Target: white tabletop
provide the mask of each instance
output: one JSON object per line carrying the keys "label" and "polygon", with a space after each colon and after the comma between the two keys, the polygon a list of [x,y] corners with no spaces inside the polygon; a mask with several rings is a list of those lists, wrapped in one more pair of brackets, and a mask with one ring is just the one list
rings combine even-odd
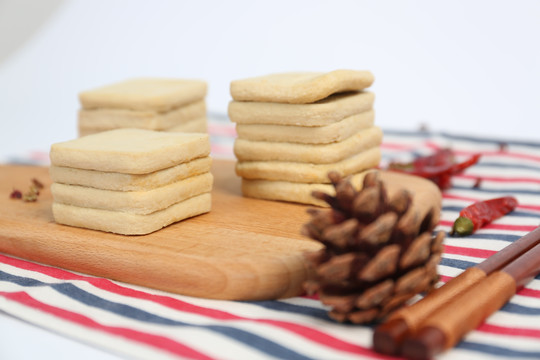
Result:
{"label": "white tabletop", "polygon": [[64,336],[28,323],[20,320],[0,311],[0,358],[8,360],[13,359],[23,360],[30,359],[55,359],[59,360],[66,359],[93,360],[97,359],[104,360],[118,360],[120,357]]}

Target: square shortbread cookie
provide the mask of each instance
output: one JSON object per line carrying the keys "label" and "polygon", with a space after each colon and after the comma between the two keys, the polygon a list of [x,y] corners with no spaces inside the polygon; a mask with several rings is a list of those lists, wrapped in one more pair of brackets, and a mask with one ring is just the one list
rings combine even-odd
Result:
{"label": "square shortbread cookie", "polygon": [[213,178],[212,174],[206,173],[200,175],[194,176],[163,186],[149,190],[139,191],[120,191],[106,190],[76,185],[70,185],[55,183],[51,184],[51,192],[55,202],[73,206],[109,210],[114,211],[127,212],[135,214],[147,214],[162,210],[174,204],[185,200],[194,196],[212,191]]}
{"label": "square shortbread cookie", "polygon": [[177,165],[198,158],[208,156],[210,152],[209,134],[195,133],[160,132],[138,129],[119,129],[99,133],[64,142],[53,144],[50,151],[51,165],[82,169],[133,174],[145,174]]}
{"label": "square shortbread cookie", "polygon": [[338,162],[327,164],[317,164],[279,161],[249,161],[236,163],[236,174],[243,178],[253,180],[269,180],[284,181],[304,183],[329,183],[330,181],[327,176],[328,172],[334,170],[345,176],[358,173],[378,166],[381,159],[381,152],[379,146],[377,146]]}
{"label": "square shortbread cookie", "polygon": [[[304,183],[281,181],[259,180],[254,180],[242,179],[242,192],[244,196],[268,200],[292,202],[326,207],[330,206],[327,203],[312,196],[312,191],[321,191],[331,195],[335,195],[335,190],[334,186],[330,184],[309,183]],[[350,180],[355,189],[359,190],[362,186],[365,174],[373,170],[369,170],[356,174],[350,175]]]}
{"label": "square shortbread cookie", "polygon": [[200,117],[202,118],[193,119],[184,123],[174,126],[165,130],[169,132],[199,132],[204,133],[208,131],[208,121],[206,117]]}
{"label": "square shortbread cookie", "polygon": [[361,131],[374,125],[374,110],[369,110],[364,112],[347,117],[342,120],[329,125],[313,127],[286,125],[260,124],[236,124],[236,131],[239,139],[243,139],[259,141],[287,142],[305,144],[325,144],[342,141]]}
{"label": "square shortbread cookie", "polygon": [[171,224],[194,216],[209,212],[211,209],[211,193],[205,193],[175,204],[165,209],[150,214],[144,215],[122,212],[73,206],[53,202],[52,207],[54,219],[58,223],[66,225],[126,235],[141,235],[151,233]]}
{"label": "square shortbread cookie", "polygon": [[[177,132],[200,133],[206,133],[208,130],[207,119],[205,116],[200,118],[191,119],[182,123],[166,129],[160,130],[154,130],[156,131]],[[113,129],[88,128],[79,126],[79,137],[95,134],[106,131],[115,130]]]}
{"label": "square shortbread cookie", "polygon": [[312,104],[287,104],[255,102],[247,102],[231,101],[228,106],[228,114],[231,121],[240,124],[267,124],[301,126],[326,126],[340,121],[349,116],[367,111],[373,108],[375,97],[372,92],[347,92],[333,95],[329,97]]}
{"label": "square shortbread cookie", "polygon": [[107,190],[126,191],[138,191],[149,190],[170,184],[177,181],[205,173],[210,171],[212,160],[209,156],[207,156],[161,170],[146,174],[127,174],[112,172],[104,172],[92,170],[79,169],[52,165],[49,169],[49,173],[53,182],[58,183],[72,185],[77,185]]}
{"label": "square shortbread cookie", "polygon": [[143,111],[120,109],[81,109],[78,113],[78,124],[80,129],[89,130],[96,129],[100,131],[122,128],[138,128],[152,130],[164,130],[181,124],[194,119],[206,116],[206,104],[204,100],[202,100],[165,112]]}
{"label": "square shortbread cookie", "polygon": [[86,91],[80,92],[79,97],[80,103],[84,109],[108,108],[115,109],[148,110],[163,112],[203,99],[206,96],[207,88],[206,82],[201,80],[181,79],[149,78],[136,78]]}
{"label": "square shortbread cookie", "polygon": [[327,73],[321,72],[296,72],[275,74],[233,81],[230,83],[230,93],[234,100],[241,101],[274,102],[280,103],[303,104],[312,103],[325,98],[335,93],[365,89],[372,85],[374,78],[371,72],[367,71],[345,70],[336,70]]}
{"label": "square shortbread cookie", "polygon": [[379,128],[374,126],[367,129],[362,130],[350,137],[342,141],[328,144],[303,144],[283,142],[256,141],[238,138],[234,141],[234,153],[239,161],[280,161],[319,164],[326,164],[338,162],[381,144],[383,136],[383,131]]}

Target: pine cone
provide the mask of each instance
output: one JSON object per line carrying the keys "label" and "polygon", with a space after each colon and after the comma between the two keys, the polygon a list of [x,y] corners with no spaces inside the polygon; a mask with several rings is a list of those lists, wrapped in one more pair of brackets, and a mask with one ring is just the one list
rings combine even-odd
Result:
{"label": "pine cone", "polygon": [[404,189],[389,200],[384,185],[380,180],[377,171],[366,174],[362,190],[356,191],[348,179],[342,179],[337,172],[327,174],[335,188],[336,196],[314,191],[313,196],[330,204],[330,209],[308,209],[312,219],[301,228],[303,234],[322,243],[325,247],[319,251],[306,254],[307,261],[313,268],[314,277],[303,285],[308,294],[318,293],[321,302],[331,308],[329,316],[340,322],[367,323],[380,320],[417,294],[431,290],[438,280],[437,267],[441,257],[444,231],[432,236],[435,225],[433,219],[434,209],[422,218],[411,206],[412,200],[410,193]]}

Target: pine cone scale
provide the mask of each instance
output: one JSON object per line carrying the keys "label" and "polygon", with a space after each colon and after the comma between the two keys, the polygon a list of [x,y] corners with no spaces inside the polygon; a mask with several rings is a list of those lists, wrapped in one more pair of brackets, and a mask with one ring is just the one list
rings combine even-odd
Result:
{"label": "pine cone scale", "polygon": [[376,281],[395,272],[400,251],[400,247],[394,244],[383,248],[371,261],[367,263],[363,269],[359,272],[358,277],[359,280],[363,280],[369,282]]}

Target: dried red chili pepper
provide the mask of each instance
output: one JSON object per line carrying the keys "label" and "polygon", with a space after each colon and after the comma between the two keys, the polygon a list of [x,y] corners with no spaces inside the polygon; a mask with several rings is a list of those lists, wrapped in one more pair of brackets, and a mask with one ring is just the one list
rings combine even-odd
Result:
{"label": "dried red chili pepper", "polygon": [[22,197],[22,192],[18,190],[15,189],[11,192],[10,197],[12,199],[21,199]]}
{"label": "dried red chili pepper", "polygon": [[452,229],[451,234],[456,234],[460,236],[465,236],[470,234],[487,224],[514,210],[518,203],[517,199],[511,196],[506,196],[504,197],[496,198],[483,201],[479,201],[461,210],[460,215],[455,221]]}
{"label": "dried red chili pepper", "polygon": [[461,163],[456,163],[453,151],[449,149],[441,149],[431,155],[420,157],[409,163],[390,163],[388,167],[389,170],[401,172],[419,176],[429,179],[436,183],[440,189],[446,189],[451,187],[451,177],[459,173],[478,162],[481,156],[480,154],[476,154]]}
{"label": "dried red chili pepper", "polygon": [[442,166],[449,165],[453,163],[455,157],[453,151],[450,149],[446,148],[437,150],[434,154],[426,156],[417,157],[413,162],[415,167],[438,166]]}
{"label": "dried red chili pepper", "polygon": [[31,179],[31,184],[28,191],[24,194],[19,190],[14,189],[10,195],[10,198],[15,199],[21,199],[25,202],[34,202],[38,200],[38,197],[40,193],[40,190],[44,188],[44,185],[38,179],[34,178]]}

